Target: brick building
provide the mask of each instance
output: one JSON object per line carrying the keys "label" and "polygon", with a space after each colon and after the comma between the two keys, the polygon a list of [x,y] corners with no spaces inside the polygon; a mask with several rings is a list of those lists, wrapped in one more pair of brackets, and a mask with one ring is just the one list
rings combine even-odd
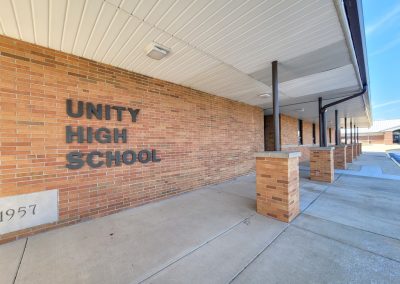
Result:
{"label": "brick building", "polygon": [[359,137],[361,142],[367,144],[384,144],[388,145],[395,144],[400,144],[400,119],[394,119],[392,120],[386,120],[374,121],[373,124],[370,128],[361,128],[359,131]]}
{"label": "brick building", "polygon": [[[51,1],[21,1],[5,1],[0,11],[0,215],[0,243],[46,230],[102,216],[186,192],[205,185],[214,184],[255,171],[254,152],[273,151],[279,143],[280,150],[301,152],[301,161],[310,160],[310,147],[338,144],[337,128],[353,126],[345,124],[345,117],[355,125],[369,127],[371,120],[367,78],[361,1],[321,1],[306,3],[302,1],[250,1],[245,3],[228,1],[129,1],[101,0]],[[295,167],[299,156],[288,156]],[[329,105],[353,94],[353,99]],[[278,109],[274,109],[274,103],[279,96]],[[271,66],[271,62],[276,62],[276,74]],[[276,125],[279,125],[280,135],[276,136]],[[297,173],[294,167],[289,173]]]}

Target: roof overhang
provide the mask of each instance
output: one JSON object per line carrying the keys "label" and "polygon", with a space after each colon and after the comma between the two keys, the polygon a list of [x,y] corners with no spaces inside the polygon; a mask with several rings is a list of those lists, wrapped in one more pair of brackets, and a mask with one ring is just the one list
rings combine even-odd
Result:
{"label": "roof overhang", "polygon": [[[260,0],[235,1],[229,0],[216,0],[212,1],[160,0],[86,0],[27,1],[5,1],[0,12],[0,34],[143,74],[183,85],[213,94],[264,108],[268,114],[272,97],[261,97],[260,94],[271,93],[271,61],[279,61],[280,92],[282,112],[311,121],[318,119],[317,98],[321,96],[326,103],[358,91],[368,79],[361,1],[341,0],[324,1],[306,0],[302,1]],[[364,96],[337,106],[341,116],[351,117],[361,126],[369,126],[371,121],[368,91]],[[171,49],[171,54],[159,61],[147,57],[145,49],[152,42],[156,42]],[[328,111],[328,121],[332,119],[332,111]]]}

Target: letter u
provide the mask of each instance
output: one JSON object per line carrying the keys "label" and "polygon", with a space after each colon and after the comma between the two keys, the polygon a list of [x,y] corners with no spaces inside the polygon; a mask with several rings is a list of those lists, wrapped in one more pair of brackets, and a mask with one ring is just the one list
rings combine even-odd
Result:
{"label": "letter u", "polygon": [[78,109],[76,113],[73,112],[72,107],[72,101],[71,99],[67,99],[66,105],[66,109],[68,116],[72,117],[77,118],[81,117],[83,114],[83,103],[82,101],[78,101]]}

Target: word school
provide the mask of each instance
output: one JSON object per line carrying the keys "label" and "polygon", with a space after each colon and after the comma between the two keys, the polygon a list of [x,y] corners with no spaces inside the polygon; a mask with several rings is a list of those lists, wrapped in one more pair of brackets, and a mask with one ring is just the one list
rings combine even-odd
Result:
{"label": "word school", "polygon": [[[71,152],[66,155],[67,162],[66,167],[70,169],[80,169],[86,164],[92,168],[97,168],[105,165],[108,167],[115,166],[119,166],[123,163],[127,165],[132,165],[137,161],[141,163],[156,162],[162,161],[157,156],[156,150],[151,150],[145,149],[138,152],[138,154],[132,150],[127,150],[122,153],[119,151],[114,152],[108,151],[104,153],[97,151],[93,151],[86,154],[79,151],[75,151]],[[113,112],[117,121],[122,121],[123,115],[129,114],[129,119],[134,123],[136,122],[140,109],[136,109],[120,106],[114,106],[98,104],[96,105],[89,102],[78,101],[75,110],[73,101],[67,98],[66,105],[66,112],[69,117],[76,118],[82,118],[86,112],[86,119],[111,120]],[[109,143],[127,143],[127,128],[120,129],[116,128],[111,129],[104,127],[96,128],[79,126],[75,127],[68,125],[66,128],[66,143],[92,143],[95,141],[102,144]],[[100,159],[104,157],[104,162]]]}

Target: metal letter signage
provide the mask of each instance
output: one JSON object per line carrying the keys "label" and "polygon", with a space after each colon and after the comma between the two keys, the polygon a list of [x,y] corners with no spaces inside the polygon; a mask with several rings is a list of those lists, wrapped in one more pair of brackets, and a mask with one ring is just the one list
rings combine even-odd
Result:
{"label": "metal letter signage", "polygon": [[44,224],[55,222],[58,220],[58,190],[49,190],[34,193],[18,195],[2,198],[0,200],[0,235]]}
{"label": "metal letter signage", "polygon": [[[66,167],[69,169],[80,169],[86,164],[92,168],[119,166],[123,164],[130,165],[137,163],[159,162],[162,160],[157,157],[157,152],[153,149],[151,150],[146,149],[136,152],[132,150],[120,151],[105,151],[107,152],[94,151],[87,153],[83,153],[79,151],[75,151],[71,152],[66,155],[67,162]],[[110,120],[114,116],[117,121],[122,121],[124,116],[128,116],[132,123],[136,122],[140,109],[135,109],[127,107],[96,104],[89,102],[78,101],[75,108],[72,100],[67,99],[66,104],[66,112],[68,116],[75,118],[87,117],[87,119]],[[102,144],[119,143],[127,143],[127,128],[120,129],[116,128],[111,129],[104,127],[97,128],[78,126],[75,127],[67,125],[66,128],[66,143],[92,143],[95,141]]]}

